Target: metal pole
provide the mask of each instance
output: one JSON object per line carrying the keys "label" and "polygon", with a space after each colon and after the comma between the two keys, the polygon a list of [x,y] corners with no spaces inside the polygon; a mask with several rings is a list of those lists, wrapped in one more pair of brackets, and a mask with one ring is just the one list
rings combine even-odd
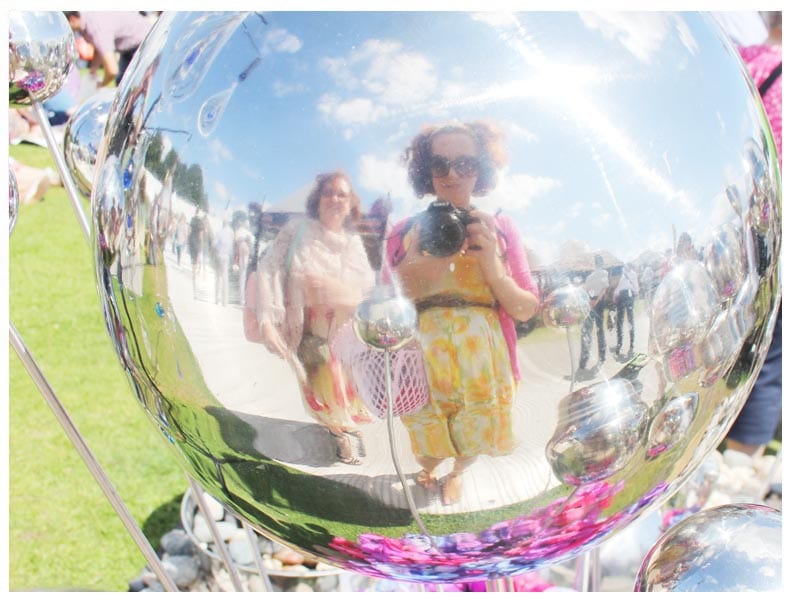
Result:
{"label": "metal pole", "polygon": [[244,591],[240,576],[226,545],[213,518],[212,518],[204,500],[203,491],[197,483],[190,477],[188,477],[193,495],[200,510],[206,520],[215,542],[222,561],[228,571],[235,591],[239,592]]}
{"label": "metal pole", "polygon": [[55,138],[45,110],[40,102],[32,101],[32,107],[40,127],[45,136],[50,152],[57,167],[63,185],[66,190],[86,240],[90,242],[90,229],[87,218],[80,201],[81,197],[74,183],[63,156],[63,153]]}
{"label": "metal pole", "polygon": [[253,551],[253,555],[255,563],[267,592],[274,592],[266,567],[263,563],[256,533],[248,523],[243,522],[243,526],[248,536],[249,541]]}
{"label": "metal pole", "polygon": [[168,574],[159,558],[89,448],[44,375],[22,340],[13,323],[9,321],[9,336],[10,342],[29,374],[66,433],[123,523],[129,533],[145,557],[149,565],[167,591],[178,592],[178,588]]}
{"label": "metal pole", "polygon": [[387,419],[388,433],[391,456],[394,465],[405,495],[409,509],[416,523],[422,534],[428,538],[432,545],[434,544],[433,540],[420,517],[410,490],[397,457],[397,451],[395,441],[394,425],[392,384],[391,363],[391,355],[389,350],[385,350],[385,364],[387,403]]}

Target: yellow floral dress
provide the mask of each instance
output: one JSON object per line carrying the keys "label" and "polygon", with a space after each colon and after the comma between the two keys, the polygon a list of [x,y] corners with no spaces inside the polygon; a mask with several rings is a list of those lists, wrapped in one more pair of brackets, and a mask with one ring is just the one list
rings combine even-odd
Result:
{"label": "yellow floral dress", "polygon": [[[453,265],[439,281],[433,282],[430,296],[413,299],[420,312],[418,338],[423,348],[426,373],[430,390],[430,402],[417,412],[402,417],[402,421],[408,430],[415,455],[434,458],[469,457],[484,454],[495,456],[511,453],[515,448],[511,412],[516,387],[506,341],[503,334],[493,294],[486,284],[476,257],[458,255]],[[411,235],[406,234],[404,244],[409,244]]]}

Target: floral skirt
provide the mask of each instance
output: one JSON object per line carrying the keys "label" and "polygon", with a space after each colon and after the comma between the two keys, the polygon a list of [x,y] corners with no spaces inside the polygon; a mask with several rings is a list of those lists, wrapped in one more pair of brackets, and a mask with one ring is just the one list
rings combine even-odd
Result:
{"label": "floral skirt", "polygon": [[413,452],[418,456],[438,458],[455,457],[470,457],[482,454],[495,456],[511,453],[516,446],[512,429],[512,405],[516,389],[507,344],[502,332],[497,311],[489,308],[475,307],[435,308],[422,312],[419,321],[419,337],[424,353],[424,358],[431,399],[421,410],[402,417],[402,421],[408,430]]}
{"label": "floral skirt", "polygon": [[373,422],[373,417],[359,399],[338,360],[332,356],[328,361],[312,370],[308,377],[308,381],[302,388],[305,405],[312,416],[320,423],[335,433],[342,431],[352,431],[357,430],[359,424]]}

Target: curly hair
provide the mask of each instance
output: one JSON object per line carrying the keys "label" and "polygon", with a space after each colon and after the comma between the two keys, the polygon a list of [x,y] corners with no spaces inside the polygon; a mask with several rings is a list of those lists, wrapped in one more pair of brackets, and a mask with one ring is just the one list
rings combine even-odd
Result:
{"label": "curly hair", "polygon": [[480,163],[477,180],[472,195],[483,196],[497,185],[497,170],[507,164],[507,157],[504,146],[504,134],[492,124],[482,121],[474,121],[465,123],[450,123],[442,125],[427,126],[415,137],[403,153],[402,160],[407,166],[409,180],[416,195],[421,198],[427,194],[435,194],[430,166],[433,140],[441,134],[462,133],[469,135],[473,140],[478,151]]}
{"label": "curly hair", "polygon": [[306,203],[306,211],[308,216],[317,220],[319,219],[319,209],[321,194],[325,185],[337,179],[343,179],[348,183],[350,191],[350,213],[346,220],[346,226],[351,226],[357,224],[361,217],[360,200],[353,188],[350,177],[343,171],[337,170],[332,172],[322,173],[316,176],[315,180],[315,184],[307,198]]}

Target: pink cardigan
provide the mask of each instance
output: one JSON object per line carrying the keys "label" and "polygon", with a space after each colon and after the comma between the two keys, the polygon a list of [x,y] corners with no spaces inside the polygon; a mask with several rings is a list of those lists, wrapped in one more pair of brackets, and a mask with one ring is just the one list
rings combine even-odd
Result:
{"label": "pink cardigan", "polygon": [[[521,241],[520,235],[512,218],[498,213],[496,217],[500,244],[504,253],[506,269],[508,273],[522,289],[532,292],[540,302],[539,291],[532,277],[527,258],[526,251]],[[402,241],[412,219],[408,218],[402,220],[395,225],[386,240],[386,255],[389,269],[384,271],[384,280],[388,281],[389,273],[403,258],[405,251]],[[519,381],[521,377],[516,348],[517,340],[517,334],[514,319],[500,306],[499,311],[499,319],[503,334],[507,344],[514,378]]]}

